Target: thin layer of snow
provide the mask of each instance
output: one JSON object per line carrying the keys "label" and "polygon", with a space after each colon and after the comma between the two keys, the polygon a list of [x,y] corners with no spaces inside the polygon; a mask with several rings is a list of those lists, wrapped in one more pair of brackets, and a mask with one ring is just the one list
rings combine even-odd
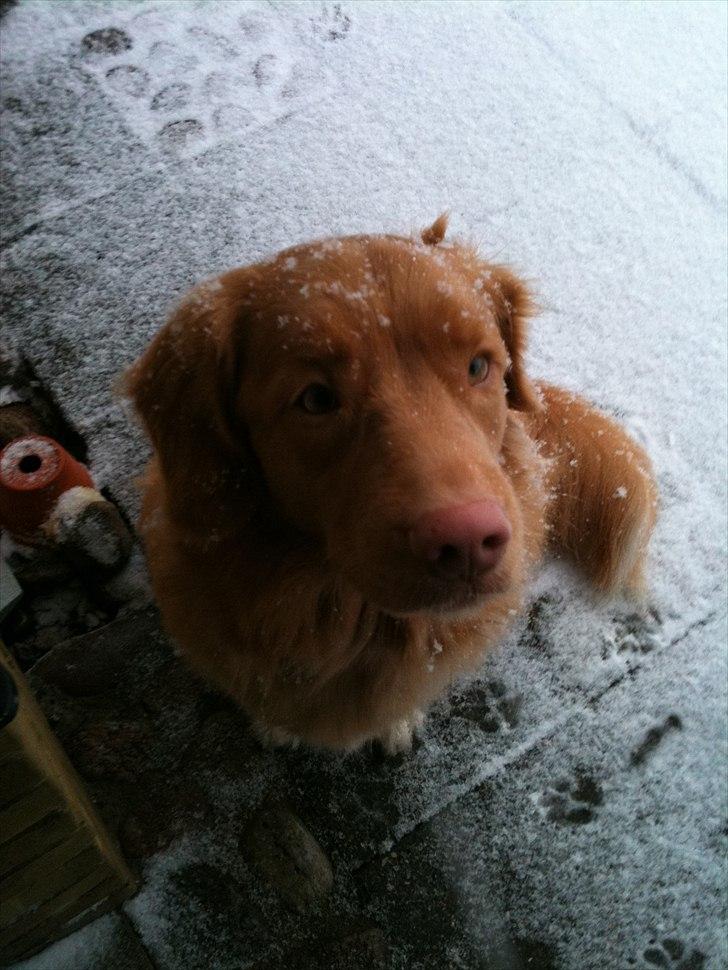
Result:
{"label": "thin layer of snow", "polygon": [[[21,4],[3,15],[3,90],[7,220],[3,278],[7,333],[22,346],[89,443],[94,481],[110,487],[133,516],[139,507],[134,484],[149,448],[112,386],[187,288],[228,268],[327,233],[415,231],[449,208],[455,234],[532,279],[542,311],[532,324],[530,372],[584,394],[618,417],[650,451],[660,486],[662,510],[652,548],[648,608],[598,602],[567,568],[551,563],[533,582],[539,608],[469,686],[435,708],[418,749],[388,777],[390,815],[377,819],[347,778],[347,764],[332,764],[329,846],[339,864],[382,851],[429,819],[434,859],[446,871],[459,870],[458,892],[476,938],[492,914],[479,904],[487,895],[510,923],[551,942],[562,968],[639,966],[651,938],[673,937],[705,954],[704,969],[723,967],[725,785],[726,339],[726,6],[721,3],[155,3]],[[163,970],[185,951],[201,954],[205,914],[191,906],[188,922],[170,885],[192,850],[187,843],[152,862],[142,895],[126,909]],[[234,808],[248,809],[279,776],[272,755],[243,778],[220,775],[216,789],[231,813],[217,844],[201,841],[200,856],[224,867],[226,847],[234,858]],[[556,817],[582,769],[596,778],[604,794],[589,824],[573,826]],[[107,55],[84,53],[83,37],[107,26],[124,32],[132,45]],[[629,766],[647,731],[679,718],[644,764]],[[522,894],[510,895],[500,882],[504,858]],[[67,966],[90,967],[81,942]],[[351,818],[362,826],[358,849],[352,849]],[[364,293],[359,285],[346,289],[355,303]]]}
{"label": "thin layer of snow", "polygon": [[102,967],[118,930],[118,916],[112,913],[97,919],[69,937],[62,939],[48,947],[41,953],[27,960],[14,964],[14,970],[66,970],[97,967]]}

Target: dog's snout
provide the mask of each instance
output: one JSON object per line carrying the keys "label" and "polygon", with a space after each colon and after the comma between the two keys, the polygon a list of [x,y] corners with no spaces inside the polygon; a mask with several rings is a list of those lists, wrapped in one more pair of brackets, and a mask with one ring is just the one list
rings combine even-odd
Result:
{"label": "dog's snout", "polygon": [[441,574],[449,578],[468,579],[495,567],[502,558],[511,535],[511,527],[502,507],[494,500],[486,500],[434,511],[423,516],[409,532],[410,545],[414,553]]}

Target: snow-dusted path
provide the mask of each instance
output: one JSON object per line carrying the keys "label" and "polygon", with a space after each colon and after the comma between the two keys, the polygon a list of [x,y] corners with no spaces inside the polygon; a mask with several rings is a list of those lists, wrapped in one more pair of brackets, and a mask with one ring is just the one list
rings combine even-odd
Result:
{"label": "snow-dusted path", "polygon": [[[20,3],[2,15],[3,332],[26,352],[89,443],[93,472],[134,515],[134,480],[147,454],[139,432],[111,393],[116,376],[142,349],[180,293],[199,278],[317,235],[413,230],[450,208],[452,234],[471,238],[534,281],[543,310],[532,327],[531,372],[579,391],[622,418],[649,449],[660,480],[662,512],[653,549],[651,611],[637,617],[623,604],[594,604],[575,578],[550,565],[537,580],[538,609],[465,694],[439,706],[420,748],[404,763],[385,770],[386,812],[351,765],[326,763],[330,799],[316,835],[334,856],[349,911],[363,911],[389,942],[391,966],[487,966],[479,955],[506,938],[541,946],[540,965],[576,970],[659,966],[719,970],[728,964],[725,933],[727,825],[726,756],[726,4],[715,2],[588,3],[160,2]],[[250,878],[229,855],[235,832],[224,828],[175,845],[148,864],[145,888],[126,910],[159,968],[271,966],[288,939],[231,936],[207,901],[179,896],[174,872],[199,859],[248,886]],[[102,968],[117,917],[110,917],[33,962],[34,968]],[[264,757],[243,780],[227,777],[226,795],[248,806],[280,777],[275,758]],[[422,927],[447,905],[453,929],[430,938]]]}

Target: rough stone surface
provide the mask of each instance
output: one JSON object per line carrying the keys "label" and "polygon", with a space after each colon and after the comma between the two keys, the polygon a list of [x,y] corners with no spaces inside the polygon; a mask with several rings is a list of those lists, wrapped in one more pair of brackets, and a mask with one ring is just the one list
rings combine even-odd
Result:
{"label": "rough stone surface", "polygon": [[303,913],[323,900],[331,891],[334,880],[334,875],[329,861],[316,840],[287,805],[267,798],[261,805],[242,836],[241,845],[246,856],[260,871],[271,886],[296,910]]}
{"label": "rough stone surface", "polygon": [[38,683],[58,688],[72,697],[85,697],[116,692],[116,698],[121,699],[121,692],[135,662],[151,662],[154,647],[159,641],[159,630],[155,614],[150,611],[105,625],[95,632],[65,642],[62,647],[49,653],[34,666],[33,675]]}
{"label": "rough stone surface", "polygon": [[58,536],[58,541],[63,553],[76,567],[82,575],[104,578],[118,573],[127,563],[131,554],[134,539],[115,506],[109,502],[100,500],[88,504],[83,510]]}

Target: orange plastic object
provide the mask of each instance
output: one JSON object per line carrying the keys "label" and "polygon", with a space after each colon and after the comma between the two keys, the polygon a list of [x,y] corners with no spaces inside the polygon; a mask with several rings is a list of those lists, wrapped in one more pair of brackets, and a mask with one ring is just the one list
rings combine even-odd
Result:
{"label": "orange plastic object", "polygon": [[60,445],[53,439],[38,435],[31,435],[13,440],[0,452],[0,525],[18,539],[32,543],[41,540],[39,529],[50,513],[62,493],[75,486],[93,487],[93,482],[86,467],[77,461]]}

